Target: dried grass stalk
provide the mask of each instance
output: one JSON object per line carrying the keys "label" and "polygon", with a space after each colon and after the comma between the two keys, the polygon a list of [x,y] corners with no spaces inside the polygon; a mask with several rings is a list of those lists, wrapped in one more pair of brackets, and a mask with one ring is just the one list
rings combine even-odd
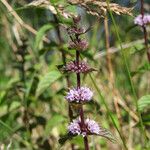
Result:
{"label": "dried grass stalk", "polygon": [[124,14],[128,15],[132,15],[132,12],[130,12],[134,9],[133,8],[129,8],[120,6],[119,4],[114,3],[110,3],[108,7],[108,5],[107,2],[102,1],[98,0],[68,0],[68,4],[69,3],[73,5],[78,5],[86,9],[87,13],[92,14],[90,15],[94,15],[98,17],[104,17],[106,12],[110,9],[110,10],[118,15]]}
{"label": "dried grass stalk", "polygon": [[59,13],[61,15],[65,18],[70,18],[74,17],[74,14],[65,10],[65,7],[61,5],[56,5],[55,7],[51,4],[49,0],[34,0],[34,1],[28,4],[27,6],[32,7],[39,7],[49,9],[52,13],[56,15],[57,14]]}

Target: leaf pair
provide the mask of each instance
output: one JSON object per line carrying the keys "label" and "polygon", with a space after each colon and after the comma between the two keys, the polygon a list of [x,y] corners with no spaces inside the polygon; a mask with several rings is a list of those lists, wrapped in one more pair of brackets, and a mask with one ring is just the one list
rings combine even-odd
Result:
{"label": "leaf pair", "polygon": [[[100,135],[96,134],[97,136],[101,136],[111,141],[112,142],[116,142],[117,141],[116,137],[112,135],[112,134],[109,130],[102,128],[100,130],[100,134],[98,134]],[[67,134],[63,136],[59,139],[59,143],[62,145],[66,143],[65,142],[68,140],[71,140],[72,138],[76,136],[77,135],[70,134],[72,133],[67,133]]]}

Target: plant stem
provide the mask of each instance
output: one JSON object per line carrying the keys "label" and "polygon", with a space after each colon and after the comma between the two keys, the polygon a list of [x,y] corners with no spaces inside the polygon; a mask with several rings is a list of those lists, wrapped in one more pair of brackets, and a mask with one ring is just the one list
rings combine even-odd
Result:
{"label": "plant stem", "polygon": [[[80,83],[81,85],[80,80],[80,73],[77,73],[77,88],[80,88]],[[79,66],[79,51],[76,51],[76,58],[77,66]]]}
{"label": "plant stem", "polygon": [[[150,64],[150,50],[148,46],[148,39],[146,27],[143,23],[142,30],[143,28],[144,39],[145,47],[147,51],[147,57]],[[142,20],[144,16],[144,0],[141,0],[141,10]]]}
{"label": "plant stem", "polygon": [[84,138],[84,140],[85,150],[89,150],[88,139],[86,135]]}
{"label": "plant stem", "polygon": [[[84,129],[85,125],[84,118],[84,114],[83,107],[81,104],[80,108],[80,112],[81,124],[81,128]],[[85,150],[89,150],[88,140],[87,136],[84,136],[84,142]],[[75,74],[77,75],[77,88],[80,88],[81,82],[80,77],[80,73]],[[77,68],[79,65],[79,58],[80,54],[79,51],[76,51],[76,56]]]}

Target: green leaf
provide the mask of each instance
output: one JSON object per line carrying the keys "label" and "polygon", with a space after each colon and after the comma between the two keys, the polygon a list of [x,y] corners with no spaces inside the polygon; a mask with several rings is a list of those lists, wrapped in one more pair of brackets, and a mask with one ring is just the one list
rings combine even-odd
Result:
{"label": "green leaf", "polygon": [[34,47],[36,49],[38,49],[42,41],[43,36],[44,36],[47,31],[53,28],[53,25],[49,24],[45,24],[47,25],[42,26],[39,30],[36,36]]}
{"label": "green leaf", "polygon": [[[142,120],[144,125],[149,127],[150,125],[150,114],[148,113],[145,114],[144,112],[141,117],[142,117]],[[140,126],[140,122],[138,122],[135,126],[135,127]]]}
{"label": "green leaf", "polygon": [[149,113],[147,114],[142,115],[142,118],[144,125],[150,126],[150,114]]}
{"label": "green leaf", "polygon": [[150,63],[145,63],[145,64],[138,68],[137,71],[135,71],[131,72],[132,77],[133,76],[139,73],[141,74],[142,73],[146,73],[144,72],[150,71]]}
{"label": "green leaf", "polygon": [[26,84],[27,89],[26,90],[25,96],[27,99],[29,95],[33,84],[34,82],[35,74],[35,72],[31,78],[30,82],[28,82],[27,86]]}
{"label": "green leaf", "polygon": [[0,141],[1,141],[7,138],[8,137],[14,132],[12,128],[4,122],[1,120],[0,121]]}
{"label": "green leaf", "polygon": [[13,101],[10,106],[9,111],[12,111],[16,109],[21,106],[21,103],[17,101]]}
{"label": "green leaf", "polygon": [[3,100],[6,94],[6,91],[0,91],[0,105]]}
{"label": "green leaf", "polygon": [[133,29],[133,28],[137,27],[137,25],[133,25],[135,24],[128,26],[125,30],[126,34],[127,33]]}
{"label": "green leaf", "polygon": [[90,53],[86,51],[82,51],[84,52],[81,52],[81,56],[82,55],[87,58],[93,61],[94,59],[93,58],[93,54]]}
{"label": "green leaf", "polygon": [[[78,146],[82,149],[84,149],[83,138],[83,136],[81,135],[79,136],[75,136],[71,139],[71,143],[73,143],[73,144]],[[70,139],[69,138],[69,140],[70,140]]]}
{"label": "green leaf", "polygon": [[49,72],[45,75],[44,74],[44,78],[43,76],[39,82],[36,92],[36,96],[38,97],[40,95],[53,83],[61,77],[61,73],[58,71],[54,70]]}
{"label": "green leaf", "polygon": [[150,109],[150,95],[144,95],[146,96],[141,97],[138,102],[138,107],[139,111],[142,111],[140,112],[145,111],[143,110],[149,107]]}
{"label": "green leaf", "polygon": [[111,141],[112,142],[116,142],[117,140],[115,136],[108,130],[103,128],[99,129],[102,130],[100,132],[100,136],[101,136]]}
{"label": "green leaf", "polygon": [[69,5],[66,7],[66,11],[73,14],[77,14],[77,7],[73,5]]}
{"label": "green leaf", "polygon": [[52,129],[64,121],[64,117],[61,115],[56,115],[54,116],[47,122],[45,130],[45,134],[46,136],[49,135]]}

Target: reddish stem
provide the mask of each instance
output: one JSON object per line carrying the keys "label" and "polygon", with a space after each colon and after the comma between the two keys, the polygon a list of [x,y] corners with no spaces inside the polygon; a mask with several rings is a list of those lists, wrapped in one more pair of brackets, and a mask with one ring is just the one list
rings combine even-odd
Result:
{"label": "reddish stem", "polygon": [[[83,106],[80,107],[80,112],[81,124],[81,128],[84,129],[85,125],[84,119],[84,115]],[[88,140],[87,136],[84,136],[84,140],[85,150],[89,150]],[[81,83],[80,78],[80,73],[77,73],[77,88],[80,88]],[[76,58],[77,66],[79,66],[79,55],[80,55],[79,51],[76,51]]]}
{"label": "reddish stem", "polygon": [[88,139],[86,135],[84,138],[84,140],[85,150],[89,150]]}

